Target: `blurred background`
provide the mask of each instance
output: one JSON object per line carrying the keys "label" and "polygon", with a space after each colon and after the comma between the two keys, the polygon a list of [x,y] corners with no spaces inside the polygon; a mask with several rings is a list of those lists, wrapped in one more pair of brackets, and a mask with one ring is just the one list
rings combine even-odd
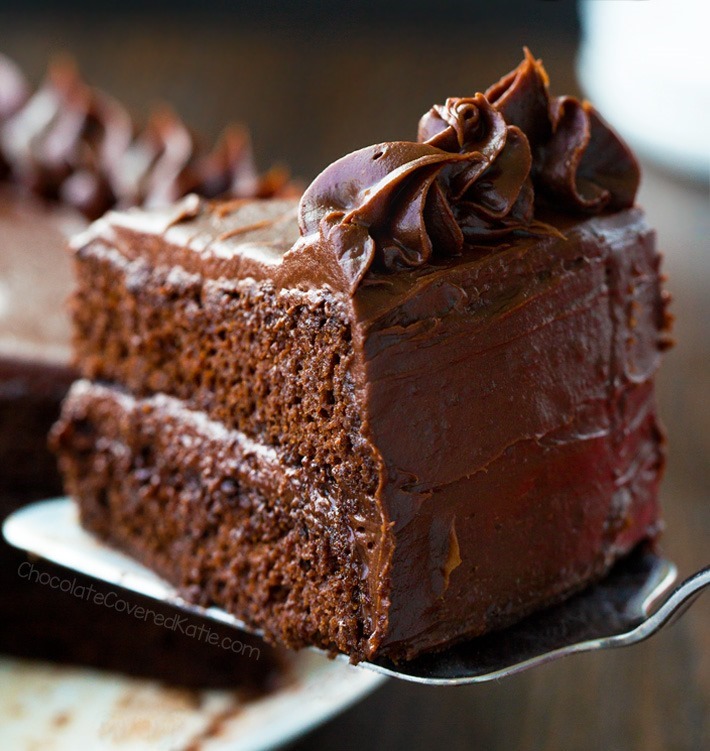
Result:
{"label": "blurred background", "polygon": [[118,96],[137,115],[145,114],[156,101],[169,101],[197,132],[210,139],[231,119],[241,120],[250,125],[260,166],[276,161],[288,164],[296,175],[309,180],[330,162],[350,150],[382,140],[415,137],[418,119],[431,105],[450,95],[466,95],[486,86],[519,63],[524,43],[544,59],[560,91],[568,91],[575,79],[571,65],[580,30],[574,3],[519,0],[499,4],[443,0],[439,2],[296,2],[218,2],[214,1],[90,3],[77,0],[62,2],[0,1],[0,49],[20,63],[34,81],[40,81],[47,60],[56,52],[69,50],[90,82]]}
{"label": "blurred background", "polygon": [[[434,102],[484,89],[519,63],[523,44],[546,63],[553,94],[586,93],[642,154],[644,179],[639,200],[657,230],[674,303],[676,347],[667,355],[658,386],[661,412],[669,431],[669,467],[663,495],[667,524],[664,547],[684,576],[710,562],[710,335],[710,197],[708,189],[709,71],[706,58],[707,10],[700,1],[638,0],[510,0],[504,3],[440,0],[436,2],[257,2],[79,2],[52,3],[35,0],[0,0],[0,51],[17,61],[34,83],[40,82],[48,60],[58,52],[70,52],[88,81],[120,98],[142,120],[157,102],[169,102],[202,139],[213,140],[229,120],[240,120],[250,127],[260,168],[281,162],[306,182],[345,152],[382,140],[415,138],[417,120]],[[390,682],[360,704],[294,744],[293,749],[385,748],[683,750],[710,749],[710,598],[706,594],[680,622],[646,644],[625,651],[582,656],[492,685],[455,689],[430,689]]]}

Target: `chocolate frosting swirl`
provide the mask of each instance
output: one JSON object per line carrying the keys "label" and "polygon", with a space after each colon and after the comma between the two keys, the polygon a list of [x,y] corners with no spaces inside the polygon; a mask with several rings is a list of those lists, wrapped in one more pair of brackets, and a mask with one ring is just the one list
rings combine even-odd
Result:
{"label": "chocolate frosting swirl", "polygon": [[535,218],[536,209],[544,205],[574,213],[595,213],[604,210],[619,210],[633,205],[639,179],[639,168],[629,149],[588,103],[569,97],[550,97],[546,70],[526,49],[523,63],[485,92],[472,97],[447,99],[445,105],[436,105],[419,120],[418,142],[399,141],[374,145],[347,155],[326,168],[305,191],[299,207],[299,225],[302,236],[319,236],[334,252],[350,291],[354,291],[370,269],[378,273],[421,267],[514,233],[560,235],[558,229]]}
{"label": "chocolate frosting swirl", "polygon": [[205,197],[265,197],[292,195],[296,189],[285,170],[273,170],[261,176],[255,168],[249,135],[242,126],[229,126],[212,151],[205,152],[179,117],[167,106],[158,107],[140,131],[126,110],[119,102],[83,82],[72,60],[61,58],[51,64],[44,82],[33,95],[17,66],[0,55],[0,177],[18,182],[37,195],[72,205],[90,218],[96,218],[110,208],[137,205],[156,207],[168,205],[189,192],[196,192]]}
{"label": "chocolate frosting swirl", "polygon": [[540,150],[537,173],[541,188],[549,194],[552,202],[557,202],[570,211],[597,213],[605,209],[617,211],[633,206],[640,180],[640,169],[634,156],[626,144],[621,140],[588,102],[581,102],[572,97],[557,97],[550,101],[550,116],[553,126],[553,135]]}
{"label": "chocolate frosting swirl", "polygon": [[494,109],[482,94],[469,98],[448,98],[445,105],[436,105],[420,119],[418,140],[450,152],[466,153],[470,156],[467,165],[450,169],[445,183],[446,195],[466,241],[474,242],[504,235],[515,230],[532,230],[533,192],[529,177],[531,165],[531,152],[526,138],[519,128],[508,125],[502,115]]}
{"label": "chocolate frosting swirl", "polygon": [[291,180],[287,169],[279,166],[272,167],[265,173],[259,174],[254,160],[251,137],[248,129],[239,123],[232,123],[225,128],[212,151],[198,159],[195,164],[191,191],[207,197],[228,196],[236,199],[283,197],[299,197],[304,190],[296,181]]}
{"label": "chocolate frosting swirl", "polygon": [[195,147],[193,136],[169,106],[163,105],[152,112],[145,128],[126,149],[115,170],[117,191],[121,205],[143,205],[149,208],[169,205],[189,191],[192,181],[191,164]]}
{"label": "chocolate frosting swirl", "polygon": [[486,90],[485,96],[503,116],[507,122],[520,128],[525,134],[533,149],[550,137],[552,130],[549,114],[549,79],[545,70],[540,62],[535,60],[526,47],[523,60],[516,69],[507,74]]}
{"label": "chocolate frosting swirl", "polygon": [[299,216],[300,231],[305,235],[321,231],[335,248],[351,290],[358,285],[369,268],[392,271],[423,266],[431,260],[435,248],[439,257],[461,254],[464,245],[516,231],[532,230],[532,189],[529,178],[531,155],[527,140],[517,127],[508,125],[481,93],[471,98],[447,100],[444,106],[436,106],[420,120],[420,142],[391,142],[368,147],[348,155],[331,165],[308,187],[301,200]]}
{"label": "chocolate frosting swirl", "polygon": [[435,237],[440,253],[455,252],[462,244],[463,236],[446,204],[436,179],[444,167],[464,160],[466,156],[448,153],[430,145],[407,142],[393,142],[374,145],[348,155],[332,164],[311,184],[302,197],[299,209],[299,226],[303,236],[320,231],[335,250],[349,286],[353,289],[359,284],[366,271],[375,263],[389,270],[422,265],[430,259]]}
{"label": "chocolate frosting swirl", "polygon": [[525,47],[525,57],[518,67],[486,91],[486,96],[509,124],[516,125],[526,134],[533,151],[532,175],[536,190],[554,206],[573,212],[596,213],[606,209],[619,210],[633,206],[640,179],[640,168],[631,150],[601,117],[591,104],[569,96],[551,97],[549,93],[549,79],[543,65]]}

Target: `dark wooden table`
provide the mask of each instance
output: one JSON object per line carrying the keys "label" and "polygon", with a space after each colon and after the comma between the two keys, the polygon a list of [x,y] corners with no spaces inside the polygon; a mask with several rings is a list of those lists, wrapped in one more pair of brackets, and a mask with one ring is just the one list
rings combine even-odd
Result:
{"label": "dark wooden table", "polygon": [[[145,112],[151,99],[170,99],[193,126],[212,136],[231,118],[243,118],[252,126],[260,164],[284,160],[306,179],[345,151],[377,141],[414,136],[417,119],[434,101],[482,88],[516,64],[523,42],[546,59],[555,93],[574,90],[574,47],[564,40],[525,36],[472,38],[454,28],[447,34],[381,29],[339,37],[295,35],[285,30],[252,30],[195,24],[187,35],[184,25],[159,20],[123,21],[89,27],[87,20],[0,17],[0,49],[18,59],[37,79],[51,50],[72,50],[90,79],[123,97],[135,110]],[[704,596],[678,623],[645,644],[624,650],[578,656],[496,683],[464,688],[429,688],[391,681],[366,700],[294,744],[293,750],[361,748],[583,751],[702,751],[710,748],[710,597]],[[668,354],[659,380],[661,411],[669,432],[670,458],[663,496],[667,526],[664,547],[684,577],[710,561],[710,336],[710,232],[708,186],[687,185],[647,168],[641,199],[658,231],[675,304],[677,347]]]}

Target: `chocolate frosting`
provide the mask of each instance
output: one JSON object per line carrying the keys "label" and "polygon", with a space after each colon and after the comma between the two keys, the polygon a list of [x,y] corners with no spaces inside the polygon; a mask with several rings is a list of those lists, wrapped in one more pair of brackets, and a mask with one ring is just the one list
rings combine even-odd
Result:
{"label": "chocolate frosting", "polygon": [[130,145],[117,166],[120,203],[127,205],[143,205],[149,208],[171,204],[187,192],[193,181],[191,174],[192,161],[195,144],[192,134],[168,106],[162,106],[153,111],[145,128]]}
{"label": "chocolate frosting", "polygon": [[446,100],[445,105],[436,105],[420,119],[418,142],[399,141],[377,144],[351,153],[327,167],[304,192],[299,209],[299,225],[302,236],[314,236],[333,250],[352,294],[367,274],[421,267],[493,243],[510,234],[559,235],[559,230],[535,217],[540,206],[576,214],[631,208],[639,182],[639,167],[628,148],[588,103],[569,97],[550,97],[546,70],[526,49],[522,63],[483,94]]}
{"label": "chocolate frosting", "polygon": [[551,100],[550,114],[554,125],[553,136],[540,151],[540,159],[537,173],[542,187],[549,192],[551,199],[570,211],[597,213],[604,209],[616,211],[633,206],[640,179],[640,170],[634,155],[588,102],[581,102],[571,97],[559,97]]}
{"label": "chocolate frosting", "polygon": [[569,96],[551,97],[549,93],[549,79],[543,66],[525,47],[525,57],[518,67],[486,91],[486,97],[510,124],[516,125],[526,134],[533,151],[532,174],[536,189],[554,205],[574,213],[597,213],[605,209],[618,211],[633,206],[640,179],[639,165],[630,149],[601,117],[591,104]]}
{"label": "chocolate frosting", "polygon": [[531,155],[527,140],[517,127],[507,125],[500,113],[493,108],[481,93],[472,98],[448,99],[444,106],[436,106],[420,121],[420,142],[395,142],[379,144],[349,154],[326,169],[305,192],[300,206],[300,227],[304,236],[319,231],[338,251],[341,265],[354,288],[358,285],[369,268],[389,270],[420,267],[430,261],[435,250],[437,257],[460,255],[464,245],[521,230],[532,230],[532,188],[529,178]]}
{"label": "chocolate frosting", "polygon": [[45,81],[33,95],[17,66],[6,58],[0,56],[0,175],[19,183],[41,197],[60,201],[78,209],[89,218],[96,218],[112,207],[139,205],[158,207],[168,205],[191,191],[209,197],[267,197],[292,194],[297,190],[284,170],[273,170],[261,176],[255,166],[248,134],[242,126],[229,126],[211,152],[202,149],[188,128],[168,106],[161,106],[154,111],[143,129],[139,130],[125,108],[113,98],[89,86],[81,79],[73,62],[65,58],[56,59],[50,66]]}

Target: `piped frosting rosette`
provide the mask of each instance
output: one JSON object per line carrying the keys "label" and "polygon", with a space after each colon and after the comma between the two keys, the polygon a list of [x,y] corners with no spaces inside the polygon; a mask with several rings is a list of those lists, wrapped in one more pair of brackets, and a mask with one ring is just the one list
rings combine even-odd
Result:
{"label": "piped frosting rosette", "polygon": [[546,70],[527,52],[519,67],[485,92],[471,97],[447,99],[444,105],[436,105],[420,119],[417,142],[399,141],[376,144],[352,153],[333,163],[314,180],[302,197],[298,215],[302,236],[318,234],[333,248],[350,288],[355,290],[369,270],[385,272],[416,268],[513,234],[560,234],[554,227],[536,218],[536,210],[543,206],[575,213],[592,213],[632,206],[639,181],[638,165],[626,146],[589,104],[570,97],[550,98]]}

